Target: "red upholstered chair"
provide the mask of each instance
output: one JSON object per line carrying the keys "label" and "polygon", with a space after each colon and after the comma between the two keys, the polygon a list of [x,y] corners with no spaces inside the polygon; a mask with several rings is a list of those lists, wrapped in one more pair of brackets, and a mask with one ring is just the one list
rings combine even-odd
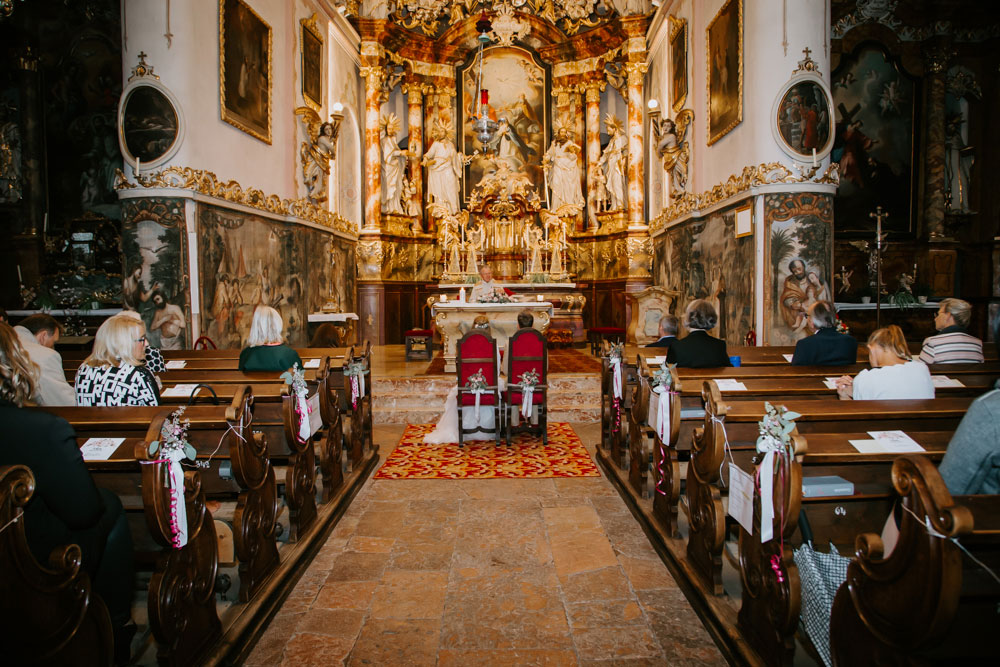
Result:
{"label": "red upholstered chair", "polygon": [[[506,437],[508,444],[512,442],[511,437],[514,432],[528,432],[542,436],[543,444],[547,444],[547,346],[545,336],[533,328],[522,328],[513,334],[509,340],[507,358],[507,383],[505,391],[504,415],[507,424]],[[525,420],[520,411],[523,398],[521,379],[524,373],[534,369],[539,377],[532,395],[532,413],[537,415],[537,424],[532,424],[530,420]]]}
{"label": "red upholstered chair", "polygon": [[487,384],[480,396],[480,406],[493,406],[496,445],[500,445],[500,435],[503,424],[501,418],[501,398],[498,383],[499,369],[497,345],[495,340],[484,331],[474,329],[465,334],[458,342],[456,363],[458,384],[458,411],[459,445],[463,447],[465,434],[478,433],[489,433],[488,429],[482,427],[477,423],[474,428],[466,428],[463,424],[463,406],[476,406],[476,395],[468,385],[470,378],[481,370]]}

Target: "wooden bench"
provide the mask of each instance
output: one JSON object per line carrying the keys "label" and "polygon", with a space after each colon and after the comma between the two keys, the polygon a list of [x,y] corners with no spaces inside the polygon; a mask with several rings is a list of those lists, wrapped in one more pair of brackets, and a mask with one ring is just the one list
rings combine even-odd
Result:
{"label": "wooden bench", "polygon": [[111,621],[105,604],[93,590],[88,574],[82,570],[81,551],[76,544],[68,544],[54,550],[47,563],[38,563],[29,549],[26,538],[23,509],[32,498],[35,488],[35,477],[26,466],[0,466],[0,526],[4,527],[0,534],[0,637],[3,641],[5,661],[15,665],[38,664],[84,664],[79,656],[88,656],[92,665],[111,666],[114,658],[114,643]]}

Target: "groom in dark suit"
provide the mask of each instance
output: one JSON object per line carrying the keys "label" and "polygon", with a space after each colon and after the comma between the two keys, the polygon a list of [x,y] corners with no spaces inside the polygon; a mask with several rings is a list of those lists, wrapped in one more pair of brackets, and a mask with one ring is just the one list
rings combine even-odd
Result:
{"label": "groom in dark suit", "polygon": [[791,364],[796,365],[825,366],[848,365],[857,363],[857,340],[850,335],[836,332],[836,315],[832,305],[827,302],[820,301],[811,305],[807,311],[812,325],[816,330],[814,334],[798,341]]}
{"label": "groom in dark suit", "polygon": [[654,347],[669,348],[677,339],[678,327],[679,327],[677,318],[672,315],[667,314],[660,319],[658,327],[659,339],[656,341],[646,346],[649,347]]}

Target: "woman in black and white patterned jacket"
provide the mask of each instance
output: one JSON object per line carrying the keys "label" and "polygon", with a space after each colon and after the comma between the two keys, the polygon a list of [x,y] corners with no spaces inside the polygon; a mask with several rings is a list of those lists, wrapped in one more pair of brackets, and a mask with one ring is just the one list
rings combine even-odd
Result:
{"label": "woman in black and white patterned jacket", "polygon": [[146,343],[145,325],[140,321],[126,317],[111,317],[103,323],[97,332],[92,353],[83,363],[77,371],[75,383],[77,406],[130,406],[159,405],[159,397],[155,379],[146,367],[144,362]]}

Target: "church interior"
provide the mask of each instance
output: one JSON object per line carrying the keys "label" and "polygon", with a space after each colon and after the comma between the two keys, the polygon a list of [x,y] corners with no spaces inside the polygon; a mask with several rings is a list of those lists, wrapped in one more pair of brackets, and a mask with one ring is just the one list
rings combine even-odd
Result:
{"label": "church interior", "polygon": [[[1000,128],[986,121],[1000,110],[1000,5],[977,0],[0,0],[0,417],[9,440],[0,446],[0,633],[16,664],[741,665],[985,664],[1000,619],[1000,193],[988,185],[1000,168]],[[58,510],[91,493],[101,520],[65,519]]]}

